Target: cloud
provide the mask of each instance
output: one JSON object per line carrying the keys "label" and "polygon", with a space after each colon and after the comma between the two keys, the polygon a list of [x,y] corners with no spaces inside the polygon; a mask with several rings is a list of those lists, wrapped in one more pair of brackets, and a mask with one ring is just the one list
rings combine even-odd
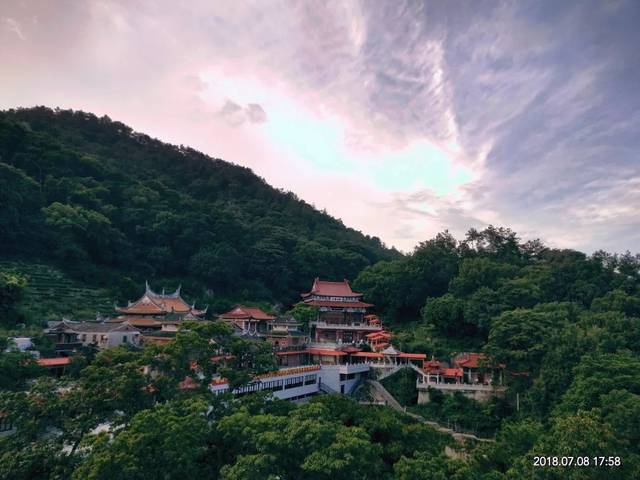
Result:
{"label": "cloud", "polygon": [[267,116],[265,111],[259,104],[253,103],[248,104],[244,107],[228,99],[227,100],[218,112],[218,116],[222,118],[230,125],[234,127],[240,126],[247,122],[253,124],[259,124],[267,121]]}
{"label": "cloud", "polygon": [[3,18],[3,23],[6,29],[11,32],[15,34],[20,40],[25,41],[26,37],[23,32],[21,25],[18,21],[12,18]]}
{"label": "cloud", "polygon": [[[406,250],[446,227],[460,237],[467,229],[492,223],[510,226],[527,238],[540,237],[555,245],[583,249],[638,250],[640,219],[634,212],[640,204],[638,192],[640,132],[640,63],[638,55],[640,6],[635,2],[581,3],[543,1],[458,3],[430,1],[366,2],[271,2],[268,10],[258,1],[235,3],[201,1],[133,4],[118,0],[69,3],[64,10],[43,2],[27,1],[8,5],[3,23],[7,48],[0,50],[0,107],[40,104],[85,109],[108,115],[165,140],[191,145],[213,155],[250,167],[277,187],[288,189],[353,226]],[[35,17],[42,20],[24,42],[23,27]]]}

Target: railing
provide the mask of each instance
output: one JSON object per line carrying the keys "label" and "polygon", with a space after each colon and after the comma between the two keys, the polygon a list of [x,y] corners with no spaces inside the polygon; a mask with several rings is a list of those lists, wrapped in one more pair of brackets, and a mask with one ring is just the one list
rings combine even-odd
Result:
{"label": "railing", "polygon": [[273,377],[290,375],[310,372],[320,370],[322,366],[318,365],[312,365],[306,366],[294,367],[283,369],[255,376],[254,379],[256,380],[260,379]]}
{"label": "railing", "polygon": [[282,346],[278,346],[274,347],[274,351],[277,352],[298,351],[302,351],[307,349],[309,345],[305,344],[295,345]]}
{"label": "railing", "polygon": [[442,390],[471,391],[485,391],[504,390],[507,388],[499,385],[487,384],[474,384],[462,383],[426,382],[418,379],[416,383],[417,387],[424,389],[429,387]]}
{"label": "railing", "polygon": [[317,321],[312,321],[311,325],[320,328],[346,329],[370,330],[375,331],[382,330],[382,326],[372,326],[365,322],[342,323],[338,323]]}

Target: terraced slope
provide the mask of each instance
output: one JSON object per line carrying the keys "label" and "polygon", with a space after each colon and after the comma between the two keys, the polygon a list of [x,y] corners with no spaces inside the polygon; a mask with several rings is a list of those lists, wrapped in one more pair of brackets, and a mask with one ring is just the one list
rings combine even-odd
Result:
{"label": "terraced slope", "polygon": [[71,279],[56,267],[39,263],[30,263],[22,261],[6,261],[0,261],[0,271],[9,271],[21,274],[28,278],[28,285],[18,308],[29,318],[36,323],[51,320],[58,320],[63,316],[79,319],[87,319],[94,318],[98,313],[105,314],[111,313],[113,309],[113,300],[108,290],[91,287]]}

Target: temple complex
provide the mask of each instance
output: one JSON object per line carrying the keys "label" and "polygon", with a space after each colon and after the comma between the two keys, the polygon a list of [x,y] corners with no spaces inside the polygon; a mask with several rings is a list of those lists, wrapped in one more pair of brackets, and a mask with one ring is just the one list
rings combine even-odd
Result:
{"label": "temple complex", "polygon": [[[309,292],[302,294],[302,303],[313,307],[317,312],[306,329],[296,317],[272,315],[257,307],[238,305],[217,317],[232,326],[236,335],[252,341],[271,343],[279,369],[256,377],[249,384],[230,390],[237,395],[266,390],[283,399],[298,400],[321,393],[352,394],[363,381],[381,372],[388,375],[405,366],[420,371],[420,366],[426,358],[426,354],[401,352],[391,344],[392,334],[384,329],[380,317],[366,311],[374,305],[362,301],[362,294],[352,291],[348,281],[324,281],[316,278]],[[197,308],[183,299],[179,288],[171,293],[153,291],[147,282],[143,296],[123,307],[115,306],[118,316],[112,318],[100,317],[90,322],[74,322],[67,320],[51,324],[46,332],[54,341],[59,355],[72,355],[83,345],[92,345],[102,349],[126,344],[135,348],[147,343],[166,344],[173,341],[181,323],[186,320],[202,320],[207,310]],[[457,360],[460,365],[455,367],[461,373],[452,381],[489,382],[484,372],[474,370],[479,359],[470,354]],[[229,383],[218,375],[212,378],[210,388],[215,394],[230,391]],[[193,379],[186,378],[179,386],[184,389],[196,388]],[[437,370],[443,376],[427,377],[426,381],[438,383],[448,372]],[[232,358],[222,351],[210,361]],[[51,370],[55,368],[62,371],[58,364],[52,361]],[[68,361],[63,359],[55,359],[57,363]]]}

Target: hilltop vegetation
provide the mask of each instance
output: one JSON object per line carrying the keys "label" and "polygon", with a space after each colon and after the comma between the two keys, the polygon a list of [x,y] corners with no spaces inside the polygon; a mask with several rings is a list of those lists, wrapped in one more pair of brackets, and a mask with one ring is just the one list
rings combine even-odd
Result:
{"label": "hilltop vegetation", "polygon": [[[364,298],[382,307],[387,320],[393,321],[396,343],[405,351],[424,351],[447,361],[455,351],[482,351],[495,363],[506,363],[508,387],[506,402],[493,401],[483,405],[460,396],[433,395],[432,403],[414,408],[421,414],[443,421],[451,421],[480,434],[496,433],[497,444],[480,447],[469,461],[477,477],[482,479],[523,478],[633,478],[640,477],[640,342],[640,254],[614,255],[599,251],[589,256],[576,251],[551,249],[538,241],[522,242],[510,229],[489,227],[481,231],[471,230],[461,243],[445,232],[419,245],[411,255],[392,261],[384,261],[363,270],[353,286],[366,294]],[[586,469],[542,469],[532,466],[534,455],[569,456],[620,456],[623,466],[614,470],[599,466]],[[416,401],[412,396],[413,382],[398,377],[391,386],[408,405]]]}
{"label": "hilltop vegetation", "polygon": [[248,169],[208,156],[187,147],[169,145],[134,131],[122,123],[83,112],[56,110],[41,107],[0,112],[0,231],[2,235],[2,256],[53,261],[66,273],[88,285],[115,289],[120,302],[136,296],[145,278],[158,285],[174,286],[181,281],[196,300],[224,308],[233,300],[242,299],[293,302],[317,274],[329,278],[354,278],[363,267],[399,256],[398,252],[386,249],[378,238],[365,236],[297,198],[294,194],[274,189]]}

